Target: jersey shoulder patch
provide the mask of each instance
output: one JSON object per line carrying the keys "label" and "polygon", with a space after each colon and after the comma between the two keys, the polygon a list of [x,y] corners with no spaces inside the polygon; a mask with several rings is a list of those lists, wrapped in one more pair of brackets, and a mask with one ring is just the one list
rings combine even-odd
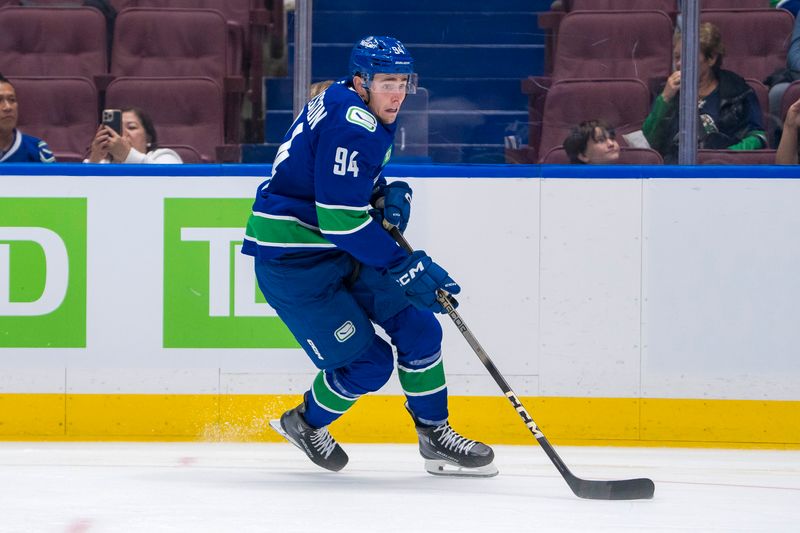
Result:
{"label": "jersey shoulder patch", "polygon": [[357,106],[350,106],[347,110],[345,117],[347,121],[364,128],[370,132],[375,132],[377,128],[377,121],[373,114],[366,110]]}

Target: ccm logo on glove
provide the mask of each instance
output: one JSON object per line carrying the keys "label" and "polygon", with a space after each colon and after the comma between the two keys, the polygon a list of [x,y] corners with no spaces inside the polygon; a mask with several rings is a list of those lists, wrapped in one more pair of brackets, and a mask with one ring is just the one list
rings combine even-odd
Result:
{"label": "ccm logo on glove", "polygon": [[417,264],[417,265],[411,268],[404,274],[400,276],[397,280],[401,286],[407,285],[410,281],[414,279],[417,273],[423,272],[425,269],[421,259]]}
{"label": "ccm logo on glove", "polygon": [[[389,270],[389,272],[403,289],[410,302],[415,306],[422,309],[426,309],[439,313],[447,312],[438,300],[437,290],[444,290],[451,294],[457,294],[461,291],[459,286],[448,274],[443,268],[436,263],[423,251],[418,250],[414,252],[401,264]],[[454,308],[458,302],[452,302]]]}

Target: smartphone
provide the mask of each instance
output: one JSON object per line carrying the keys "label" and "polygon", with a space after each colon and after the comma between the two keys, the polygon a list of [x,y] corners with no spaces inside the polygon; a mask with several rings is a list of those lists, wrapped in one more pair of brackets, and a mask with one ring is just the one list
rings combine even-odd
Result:
{"label": "smartphone", "polygon": [[122,124],[121,120],[122,116],[122,111],[118,109],[104,109],[102,112],[102,124],[107,126],[114,130],[117,134],[121,135]]}

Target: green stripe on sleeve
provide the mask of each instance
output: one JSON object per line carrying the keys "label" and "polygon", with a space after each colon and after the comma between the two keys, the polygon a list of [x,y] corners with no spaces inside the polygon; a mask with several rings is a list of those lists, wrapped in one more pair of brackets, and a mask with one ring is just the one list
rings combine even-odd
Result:
{"label": "green stripe on sleeve", "polygon": [[260,244],[280,246],[306,245],[313,246],[333,246],[333,244],[326,240],[316,227],[303,223],[294,217],[262,216],[253,213],[249,218],[246,230],[246,235],[256,240]]}
{"label": "green stripe on sleeve", "polygon": [[437,392],[446,386],[446,382],[442,358],[440,357],[437,361],[427,368],[416,370],[406,369],[398,365],[398,373],[400,382],[404,391],[407,395],[416,396],[430,394]]}
{"label": "green stripe on sleeve", "polygon": [[318,218],[321,232],[331,234],[349,234],[354,233],[369,224],[371,218],[368,213],[368,207],[333,206],[317,203],[316,208]]}
{"label": "green stripe on sleeve", "polygon": [[325,379],[325,375],[324,371],[320,371],[317,375],[312,386],[312,393],[316,402],[325,409],[334,413],[342,414],[355,403],[356,399],[347,398],[332,390]]}

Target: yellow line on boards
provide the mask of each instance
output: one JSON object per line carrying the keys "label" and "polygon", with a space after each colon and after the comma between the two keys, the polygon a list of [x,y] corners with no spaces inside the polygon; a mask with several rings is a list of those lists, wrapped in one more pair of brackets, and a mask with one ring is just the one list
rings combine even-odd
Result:
{"label": "yellow line on boards", "polygon": [[[268,426],[268,421],[300,402],[300,395],[165,395],[143,394],[0,394],[0,440],[175,441],[240,441],[277,442],[281,440]],[[532,397],[520,399],[544,434],[554,443],[577,445],[664,446],[800,449],[800,401]],[[403,407],[404,399],[400,396],[371,395],[362,398],[348,413],[331,426],[331,433],[342,442],[411,443],[417,439],[410,418]],[[450,398],[450,422],[464,436],[493,444],[532,444],[534,439],[516,412],[504,397],[473,397],[455,396]]]}

